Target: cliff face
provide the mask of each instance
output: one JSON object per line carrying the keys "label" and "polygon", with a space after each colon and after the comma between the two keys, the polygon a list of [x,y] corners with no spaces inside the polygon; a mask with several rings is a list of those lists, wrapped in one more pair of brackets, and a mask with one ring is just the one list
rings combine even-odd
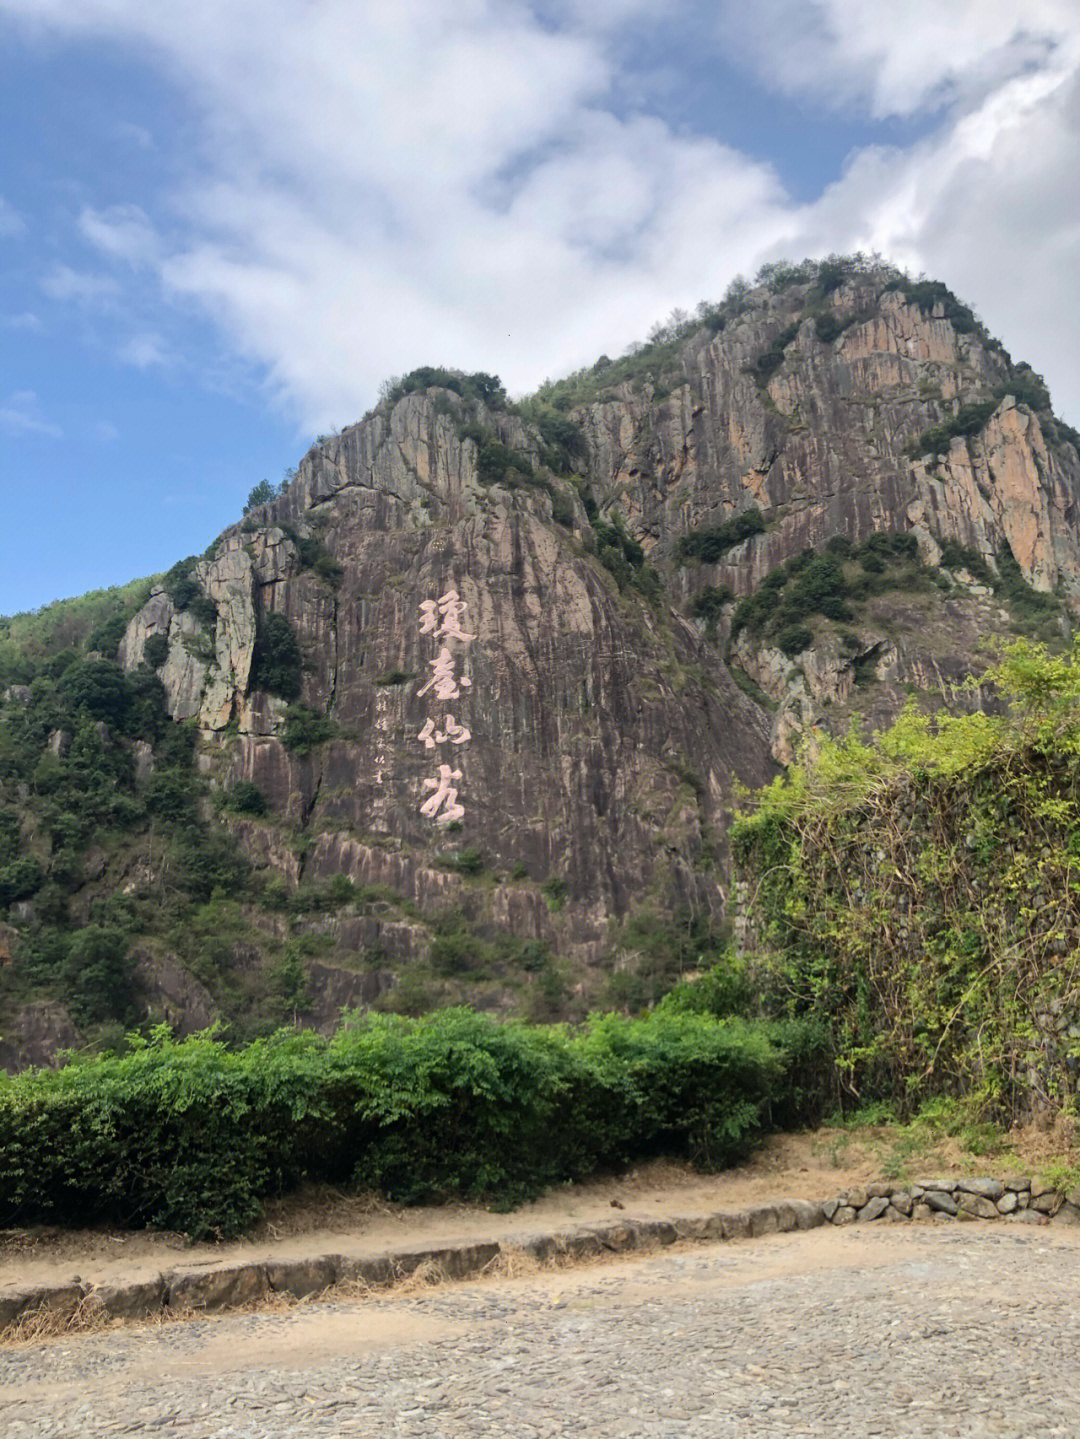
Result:
{"label": "cliff face", "polygon": [[[574,486],[560,485],[568,523],[553,523],[551,497],[534,487],[483,486],[477,478],[477,445],[457,437],[462,408],[445,394],[408,396],[307,456],[289,493],[257,517],[260,527],[227,531],[216,557],[197,566],[198,578],[219,609],[213,649],[189,652],[193,621],[160,591],[132,621],[121,648],[125,665],[137,665],[150,635],[168,635],[170,656],[160,671],[175,718],[198,716],[216,777],[226,787],[240,778],[255,783],[269,800],[276,820],[310,837],[303,873],[312,880],[343,873],[358,883],[388,885],[424,910],[459,899],[521,935],[546,938],[585,960],[601,951],[609,920],[650,894],[661,906],[688,904],[720,919],[724,899],[712,863],[736,784],[757,785],[770,775],[766,715],[740,691],[692,621],[619,585],[582,545],[592,532]],[[249,687],[258,617],[287,616],[303,653],[302,704],[333,719],[335,736],[302,757],[280,742],[284,703]],[[480,848],[492,869],[526,873],[485,893],[432,862],[433,854]],[[342,571],[335,584],[304,568],[284,525],[302,540],[315,534]],[[484,414],[524,454],[537,445],[514,417]]]}
{"label": "cliff face", "polygon": [[[1000,351],[887,289],[872,300],[877,285],[864,279],[835,291],[826,313],[849,325],[834,343],[820,340],[813,318],[800,319],[800,294],[764,298],[716,336],[696,335],[683,348],[681,382],[659,405],[646,393],[624,392],[584,413],[598,497],[623,506],[633,529],[662,550],[685,531],[757,504],[774,523],[767,534],[736,551],[716,574],[744,594],[773,566],[839,532],[859,541],[875,530],[911,530],[931,557],[942,540],[953,539],[993,559],[1007,541],[1031,584],[1047,592],[1061,580],[1073,588],[1080,569],[1080,537],[1076,528],[1077,465],[1072,447],[1048,448],[1038,417],[1006,394],[980,434],[952,438],[945,453],[912,460],[906,448],[958,407],[1008,388],[1011,367]],[[762,386],[746,370],[791,326],[798,327],[777,369]],[[872,304],[874,314],[857,319]]]}
{"label": "cliff face", "polygon": [[[123,644],[124,663],[135,664],[150,633],[170,634],[169,660],[162,672],[172,712],[215,734],[237,724],[227,772],[255,780],[292,821],[319,827],[314,866],[386,877],[388,861],[360,837],[424,852],[441,827],[421,814],[425,783],[445,760],[461,770],[462,832],[503,863],[525,862],[534,876],[563,875],[590,910],[589,933],[652,884],[678,782],[672,759],[701,777],[699,825],[719,831],[734,782],[755,784],[768,772],[763,730],[777,759],[788,761],[801,728],[850,701],[859,664],[892,689],[860,698],[876,720],[894,713],[902,687],[939,688],[970,673],[980,638],[1007,625],[1009,612],[972,578],[948,604],[874,604],[859,616],[859,648],[842,655],[829,634],[796,666],[772,645],[743,632],[728,656],[778,707],[774,718],[739,694],[717,647],[684,617],[687,603],[708,584],[747,596],[782,563],[839,533],[857,544],[876,532],[911,534],[931,566],[951,539],[994,566],[1009,551],[1036,592],[1080,590],[1079,467],[1071,444],[1048,445],[1038,414],[1009,392],[1018,371],[980,329],[875,272],[851,274],[825,297],[811,283],[755,293],[722,322],[691,330],[645,381],[615,380],[599,398],[569,410],[585,441],[574,468],[589,484],[603,520],[618,515],[665,582],[658,605],[619,591],[590,553],[594,535],[575,485],[551,479],[568,514],[556,525],[549,496],[530,487],[480,483],[477,442],[460,434],[477,410],[443,389],[407,395],[309,453],[287,494],[223,536],[218,555],[197,572],[219,615],[209,664],[188,653],[194,621],[158,594],[134,621]],[[249,688],[258,616],[274,611],[290,618],[305,654],[304,700],[348,732],[310,761],[293,761],[274,740],[284,706]],[[423,693],[440,649],[421,629],[421,605],[456,590],[471,640],[449,646],[468,684],[450,708],[470,739],[438,745],[417,738],[437,709]],[[756,507],[767,527],[710,564],[678,562],[679,538]],[[536,465],[543,438],[517,415],[481,408],[478,426]],[[319,538],[344,572],[336,591],[300,565],[296,545],[281,527]],[[954,435],[918,458],[909,453],[922,435],[988,398],[990,415],[974,433]],[[394,861],[407,870],[412,890],[420,859]],[[681,825],[682,843],[696,848],[695,825]],[[394,672],[411,678],[393,687],[376,681]],[[771,348],[777,358],[766,375],[758,362]]]}
{"label": "cliff face", "polygon": [[[489,378],[432,374],[308,452],[286,492],[232,526],[178,584],[159,586],[127,626],[118,657],[131,674],[157,669],[171,717],[198,725],[198,767],[220,798],[246,780],[267,800],[266,814],[218,818],[259,876],[289,893],[324,893],[337,875],[361,887],[347,901],[288,922],[275,907],[247,906],[250,939],[234,942],[235,965],[256,967],[287,940],[301,947],[306,987],[301,1017],[328,1025],[343,1004],[390,1003],[411,974],[414,1005],[462,996],[498,1008],[523,1007],[512,969],[520,963],[534,1012],[562,1013],[598,1000],[642,1002],[723,934],[728,866],[725,832],[739,787],[765,783],[810,727],[845,728],[853,713],[883,724],[912,696],[927,709],[980,702],[953,686],[984,664],[983,640],[1021,626],[1052,640],[1064,638],[1080,586],[1080,464],[1072,432],[1054,420],[1038,377],[1012,361],[944,289],[854,265],[739,295],[630,356],[545,387],[533,401],[510,407]],[[158,942],[138,959],[146,1002],[182,1027],[205,1023],[219,1001]],[[161,881],[151,845],[111,862],[105,879],[126,893]],[[815,590],[799,578],[816,555]]]}

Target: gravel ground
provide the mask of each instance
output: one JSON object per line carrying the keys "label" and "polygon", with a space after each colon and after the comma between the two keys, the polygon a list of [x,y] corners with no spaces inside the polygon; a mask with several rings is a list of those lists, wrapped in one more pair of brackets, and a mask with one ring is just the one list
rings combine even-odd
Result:
{"label": "gravel ground", "polygon": [[463,1436],[628,1436],[715,1439],[719,1436],[985,1436],[1080,1435],[1080,1307],[1076,1302],[1080,1249],[1078,1233],[950,1223],[923,1228],[854,1226],[622,1260],[516,1280],[486,1280],[418,1293],[121,1330],[0,1350],[0,1432],[5,1438],[164,1433],[219,1439],[278,1435]]}

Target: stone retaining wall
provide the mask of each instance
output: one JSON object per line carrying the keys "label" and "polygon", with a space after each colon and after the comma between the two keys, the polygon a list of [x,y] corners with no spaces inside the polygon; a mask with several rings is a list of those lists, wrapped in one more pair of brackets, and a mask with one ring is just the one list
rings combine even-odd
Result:
{"label": "stone retaining wall", "polygon": [[525,1255],[545,1263],[559,1258],[584,1259],[610,1253],[654,1248],[682,1241],[729,1241],[823,1226],[879,1221],[896,1223],[1001,1220],[1034,1224],[1080,1223],[1080,1189],[1064,1194],[1028,1177],[924,1179],[909,1185],[883,1180],[848,1190],[824,1202],[788,1198],[743,1209],[664,1220],[622,1220],[522,1238],[433,1249],[414,1249],[372,1256],[334,1254],[223,1264],[211,1261],[173,1268],[148,1280],[93,1285],[74,1282],[58,1286],[0,1290],[0,1339],[33,1315],[49,1313],[61,1321],[140,1320],[164,1313],[222,1312],[280,1293],[301,1301],[353,1280],[377,1289],[391,1286],[422,1270],[436,1280],[465,1279],[493,1269],[500,1260]]}

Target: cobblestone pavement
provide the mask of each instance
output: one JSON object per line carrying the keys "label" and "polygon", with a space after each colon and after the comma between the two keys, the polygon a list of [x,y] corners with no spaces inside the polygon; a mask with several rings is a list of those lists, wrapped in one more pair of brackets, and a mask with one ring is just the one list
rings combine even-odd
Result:
{"label": "cobblestone pavement", "polygon": [[826,1229],[731,1245],[671,1251],[514,1280],[487,1280],[417,1293],[121,1330],[0,1350],[0,1432],[4,1438],[171,1433],[217,1439],[289,1435],[452,1436],[643,1436],[715,1439],[719,1436],[983,1436],[1080,1435],[1080,1236],[1059,1232],[953,1222],[939,1227]]}

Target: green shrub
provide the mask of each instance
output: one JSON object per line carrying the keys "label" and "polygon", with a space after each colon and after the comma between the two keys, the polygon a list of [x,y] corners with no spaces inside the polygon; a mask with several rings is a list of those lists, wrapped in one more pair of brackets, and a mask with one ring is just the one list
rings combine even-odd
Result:
{"label": "green shrub", "polygon": [[198,795],[190,774],[171,770],[165,770],[153,775],[147,784],[144,793],[144,800],[148,812],[163,820],[176,822],[186,820],[192,822],[196,821],[196,806]]}
{"label": "green shrub", "polygon": [[815,331],[819,340],[826,344],[831,344],[841,335],[846,327],[840,319],[830,312],[818,315],[815,319]]}
{"label": "green shrub", "polygon": [[783,613],[788,620],[795,621],[817,612],[837,621],[849,620],[852,616],[845,602],[847,583],[843,570],[835,558],[829,555],[816,556],[798,574],[784,602]]}
{"label": "green shrub", "polygon": [[58,684],[58,693],[77,710],[83,710],[94,719],[103,721],[119,730],[124,728],[130,697],[130,691],[126,677],[116,664],[109,661],[86,659],[75,661],[66,669]]}
{"label": "green shrub", "polygon": [[395,668],[376,676],[373,682],[376,686],[385,687],[394,687],[406,684],[415,678],[415,673]]}
{"label": "green shrub", "polygon": [[718,526],[698,529],[689,532],[681,537],[676,548],[676,554],[680,561],[697,560],[703,563],[716,563],[730,549],[756,534],[764,532],[767,527],[765,519],[758,507],[751,507]]}
{"label": "green shrub", "polygon": [[535,479],[535,472],[527,456],[513,450],[494,438],[484,438],[477,445],[477,478],[481,484],[490,485],[512,482],[515,475],[519,475],[528,480]]}
{"label": "green shrub", "polygon": [[499,377],[482,372],[468,374],[440,367],[423,366],[412,371],[389,386],[385,397],[391,406],[405,395],[437,387],[456,393],[467,401],[481,401],[490,409],[505,408],[506,394]]}
{"label": "green shrub", "polygon": [[223,806],[235,813],[257,817],[265,814],[268,807],[266,798],[261,790],[254,782],[241,779],[234,783],[224,797]]}
{"label": "green shrub", "polygon": [[287,700],[296,700],[301,693],[303,665],[301,650],[292,623],[286,615],[272,611],[260,617],[251,670],[251,685],[253,689],[261,689]]}
{"label": "green shrub", "polygon": [[14,859],[0,869],[0,907],[4,907],[21,900],[31,898],[44,882],[45,875],[39,862],[32,855]]}
{"label": "green shrub", "polygon": [[5,866],[15,859],[19,852],[21,842],[20,825],[18,815],[13,809],[0,809],[0,866]]}
{"label": "green shrub", "polygon": [[798,321],[787,327],[777,335],[768,348],[751,364],[744,368],[744,372],[752,376],[760,388],[764,389],[773,375],[783,363],[788,346],[796,339],[800,327]]}
{"label": "green shrub", "polygon": [[550,874],[541,887],[542,891],[546,896],[551,909],[557,911],[562,908],[569,888],[566,879],[556,874]]}
{"label": "green shrub", "polygon": [[121,641],[127,629],[128,618],[124,613],[111,617],[92,631],[87,641],[87,650],[99,652],[105,659],[115,659]]}
{"label": "green shrub", "polygon": [[268,503],[277,497],[279,491],[264,478],[250,491],[244,507],[245,514],[258,507]]}
{"label": "green shrub", "polygon": [[347,875],[339,873],[332,876],[327,885],[327,893],[333,903],[339,905],[348,903],[357,898],[358,892],[354,883]]}
{"label": "green shrub", "polygon": [[796,624],[785,627],[779,634],[777,638],[777,646],[788,658],[793,658],[811,646],[814,638],[813,631],[803,625]]}
{"label": "green shrub", "polygon": [[692,618],[704,620],[707,635],[715,636],[717,625],[722,615],[725,606],[732,601],[733,595],[729,586],[708,586],[696,596],[689,606],[689,612]]}
{"label": "green shrub", "polygon": [[853,729],[843,740],[821,735],[814,754],[761,794],[757,811],[738,820],[731,834],[738,875],[754,892],[758,952],[751,958],[763,1001],[821,1021],[832,1035],[841,1080],[853,1101],[888,1100],[904,1113],[937,1096],[961,1098],[975,1119],[1018,1120],[1048,1107],[1072,1111],[1076,1046],[1060,1040],[1054,1014],[1069,1002],[1068,945],[1080,921],[1080,901],[1071,877],[1080,851],[1080,773],[1074,760],[1080,740],[1080,645],[1064,657],[1019,640],[978,683],[998,697],[998,712],[928,718],[913,699],[895,724],[865,743]]}
{"label": "green shrub", "polygon": [[817,274],[817,285],[820,292],[824,297],[831,294],[841,287],[844,282],[851,267],[845,258],[834,254],[819,262]]}
{"label": "green shrub", "polygon": [[930,316],[936,306],[942,306],[943,318],[950,321],[957,334],[973,332],[977,327],[977,321],[971,309],[962,303],[948,287],[941,282],[928,280],[911,281],[905,280],[896,287],[903,291],[908,302],[917,306],[925,315]]}
{"label": "green shrub", "polygon": [[954,418],[927,430],[909,446],[908,453],[916,458],[948,452],[953,438],[978,434],[983,430],[1000,403],[998,398],[962,405]]}
{"label": "green shrub", "polygon": [[301,535],[292,525],[282,523],[280,527],[293,543],[296,549],[299,562],[302,569],[311,570],[333,588],[337,587],[344,575],[344,567],[331,556],[318,536],[312,535]]}
{"label": "green shrub", "polygon": [[220,830],[204,830],[193,824],[180,829],[173,841],[171,851],[170,876],[174,883],[196,900],[202,902],[208,901],[217,893],[236,898],[245,888],[250,872],[250,864],[238,849],[232,836]]}
{"label": "green shrub", "polygon": [[552,491],[551,496],[552,518],[554,522],[559,524],[566,528],[572,528],[575,521],[575,511],[573,503],[568,496]]}
{"label": "green shrub", "polygon": [[964,569],[981,584],[992,587],[996,578],[983,556],[972,547],[964,546],[952,538],[941,544],[939,562],[941,566],[952,569]]}
{"label": "green shrub", "polygon": [[130,1006],[133,965],[128,955],[128,939],[120,929],[109,926],[91,925],[77,931],[70,942],[61,972],[64,997],[75,1021],[82,1026],[125,1017]]}
{"label": "green shrub", "polygon": [[316,747],[334,738],[337,733],[337,726],[333,719],[298,702],[287,709],[281,734],[281,740],[286,749],[299,757],[305,757]]}
{"label": "green shrub", "polygon": [[198,561],[196,556],[190,556],[173,565],[163,578],[163,585],[166,593],[177,610],[186,609],[188,605],[201,591],[193,573],[194,568]]}
{"label": "green shrub", "polygon": [[435,862],[440,868],[470,876],[475,876],[483,873],[486,863],[486,858],[482,849],[474,846],[454,853],[436,855]]}
{"label": "green shrub", "polygon": [[163,634],[155,634],[148,637],[144,644],[142,660],[151,668],[155,670],[161,669],[167,661],[169,652],[169,642],[167,636]]}
{"label": "green shrub", "polygon": [[462,1009],[416,1021],[373,1015],[331,1039],[285,1032],[234,1052],[210,1035],[177,1042],[158,1030],[150,1042],[133,1040],[128,1052],[0,1078],[0,1224],[96,1223],[176,1228],[191,1235],[234,1235],[257,1219],[264,1199],[308,1180],[355,1184],[406,1202],[453,1196],[493,1197],[504,1205],[535,1194],[546,1185],[658,1154],[682,1156],[707,1169],[744,1157],[769,1124],[769,1111],[788,1094],[786,1053],[761,1026],[699,1013],[662,1012],[632,1021],[611,1016],[595,1019],[575,1038],[556,1028],[500,1023]]}

